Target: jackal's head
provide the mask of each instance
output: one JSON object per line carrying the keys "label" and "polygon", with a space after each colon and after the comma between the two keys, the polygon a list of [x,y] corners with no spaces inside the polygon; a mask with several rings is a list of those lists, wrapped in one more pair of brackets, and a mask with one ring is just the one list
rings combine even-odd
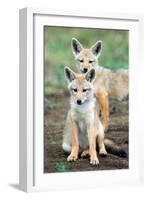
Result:
{"label": "jackal's head", "polygon": [[98,41],[90,48],[83,48],[83,47],[80,42],[77,39],[73,38],[72,39],[72,45],[71,43],[73,53],[75,57],[76,63],[77,66],[79,71],[82,73],[86,73],[88,70],[97,66],[98,58],[100,55],[102,47],[102,41]]}
{"label": "jackal's head", "polygon": [[95,69],[93,69],[89,70],[86,74],[78,74],[72,71],[70,68],[66,67],[65,66],[64,72],[65,70],[65,76],[69,84],[68,88],[69,88],[71,94],[71,98],[75,104],[81,105],[85,103],[86,102],[90,101],[93,97],[94,91],[93,86],[93,82],[95,78]]}

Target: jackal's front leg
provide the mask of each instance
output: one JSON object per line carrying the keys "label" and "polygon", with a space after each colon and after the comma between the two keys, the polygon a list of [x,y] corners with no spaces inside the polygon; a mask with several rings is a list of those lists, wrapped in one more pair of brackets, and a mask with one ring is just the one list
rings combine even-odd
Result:
{"label": "jackal's front leg", "polygon": [[101,114],[101,118],[102,124],[104,128],[104,129],[106,132],[108,128],[109,116],[109,100],[107,92],[103,91],[102,92],[98,92],[95,94],[99,101],[99,103]]}
{"label": "jackal's front leg", "polygon": [[96,145],[96,126],[92,124],[90,124],[87,128],[88,137],[89,143],[89,150],[90,160],[90,164],[94,165],[98,165],[99,163],[98,156],[97,158]]}
{"label": "jackal's front leg", "polygon": [[71,147],[72,145],[71,150],[71,152],[67,159],[67,161],[73,161],[77,160],[79,151],[79,147],[78,134],[78,128],[76,122],[73,121],[72,120],[70,125],[71,127]]}

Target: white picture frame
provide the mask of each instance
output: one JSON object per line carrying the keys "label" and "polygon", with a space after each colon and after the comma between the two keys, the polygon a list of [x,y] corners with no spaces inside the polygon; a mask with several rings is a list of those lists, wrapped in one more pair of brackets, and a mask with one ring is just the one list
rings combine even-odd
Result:
{"label": "white picture frame", "polygon": [[[24,8],[20,10],[20,151],[20,189],[27,192],[55,190],[79,188],[88,188],[102,186],[111,186],[135,184],[141,184],[143,181],[143,132],[141,128],[141,119],[139,119],[137,114],[139,111],[138,107],[139,101],[140,88],[138,86],[139,78],[143,76],[142,72],[143,64],[143,43],[142,39],[143,33],[143,17],[139,15],[118,14],[102,13],[95,13],[76,11],[56,11],[45,9]],[[129,139],[130,143],[129,148],[129,169],[126,170],[82,172],[55,173],[43,174],[43,127],[42,129],[43,120],[43,54],[41,53],[43,49],[43,40],[39,39],[42,37],[44,25],[56,26],[89,27],[101,28],[120,29],[125,29],[130,31],[129,44],[129,55],[130,75],[130,95],[129,99],[130,119],[129,124],[130,130]]]}

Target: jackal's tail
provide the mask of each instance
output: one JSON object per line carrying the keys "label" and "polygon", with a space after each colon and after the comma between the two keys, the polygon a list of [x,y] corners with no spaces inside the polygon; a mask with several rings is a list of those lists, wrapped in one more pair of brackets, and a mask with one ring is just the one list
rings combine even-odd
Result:
{"label": "jackal's tail", "polygon": [[104,139],[105,149],[106,147],[107,152],[118,156],[121,157],[127,157],[127,153],[124,149],[120,147],[111,140],[107,139]]}

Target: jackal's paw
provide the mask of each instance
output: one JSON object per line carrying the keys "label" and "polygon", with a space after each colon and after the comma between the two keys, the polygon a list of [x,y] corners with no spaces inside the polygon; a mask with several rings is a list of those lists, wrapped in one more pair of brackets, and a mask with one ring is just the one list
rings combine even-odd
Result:
{"label": "jackal's paw", "polygon": [[81,155],[82,158],[89,157],[89,150],[84,150]]}
{"label": "jackal's paw", "polygon": [[96,156],[91,156],[90,160],[90,164],[94,165],[98,165],[99,163],[98,157]]}
{"label": "jackal's paw", "polygon": [[99,154],[102,156],[107,156],[107,151],[104,149],[100,149]]}
{"label": "jackal's paw", "polygon": [[67,158],[67,160],[68,162],[75,161],[77,160],[78,156],[73,154],[70,154]]}

